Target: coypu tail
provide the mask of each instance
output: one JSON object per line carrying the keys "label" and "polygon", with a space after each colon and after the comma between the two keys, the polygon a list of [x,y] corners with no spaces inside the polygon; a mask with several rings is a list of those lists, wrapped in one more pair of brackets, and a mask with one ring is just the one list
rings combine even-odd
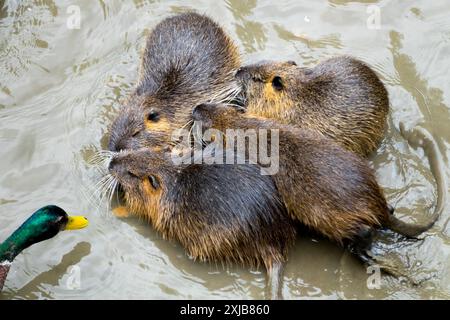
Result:
{"label": "coypu tail", "polygon": [[402,135],[409,143],[413,148],[422,147],[428,159],[431,171],[435,179],[437,188],[437,197],[435,210],[429,221],[423,224],[412,224],[401,221],[392,214],[389,217],[388,223],[387,227],[396,232],[407,237],[413,238],[430,229],[439,218],[444,208],[446,201],[446,193],[447,187],[444,175],[441,158],[437,150],[438,148],[431,134],[423,128],[415,128],[407,132],[403,123],[400,123],[400,131]]}
{"label": "coypu tail", "polygon": [[392,214],[389,217],[387,227],[392,230],[400,234],[409,238],[415,238],[432,227],[439,216],[434,213],[429,222],[423,224],[416,224],[408,223],[404,222],[397,218]]}

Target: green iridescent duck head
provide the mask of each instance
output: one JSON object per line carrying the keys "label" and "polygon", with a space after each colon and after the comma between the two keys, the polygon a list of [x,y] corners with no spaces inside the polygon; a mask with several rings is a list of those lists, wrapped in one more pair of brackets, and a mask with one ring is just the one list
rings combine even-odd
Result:
{"label": "green iridescent duck head", "polygon": [[[6,276],[10,264],[18,254],[28,247],[34,244],[51,238],[57,235],[60,231],[67,230],[81,229],[88,225],[88,221],[85,217],[79,216],[70,216],[62,209],[57,206],[51,205],[42,208],[33,213],[17,230],[0,245],[0,291]],[[6,271],[6,265],[8,268]]]}

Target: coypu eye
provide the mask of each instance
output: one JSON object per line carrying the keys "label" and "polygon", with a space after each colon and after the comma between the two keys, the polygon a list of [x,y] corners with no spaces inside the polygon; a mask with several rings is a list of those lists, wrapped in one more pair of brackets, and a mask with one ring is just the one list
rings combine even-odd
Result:
{"label": "coypu eye", "polygon": [[284,88],[281,77],[277,76],[275,76],[272,80],[272,85],[275,90],[280,91]]}
{"label": "coypu eye", "polygon": [[147,120],[154,122],[158,122],[160,118],[160,116],[158,112],[152,110],[147,116]]}
{"label": "coypu eye", "polygon": [[148,176],[148,180],[151,185],[155,190],[159,188],[160,186],[159,182],[155,176],[152,175]]}
{"label": "coypu eye", "polygon": [[136,137],[140,132],[140,130],[135,130],[137,131],[133,132],[132,137]]}

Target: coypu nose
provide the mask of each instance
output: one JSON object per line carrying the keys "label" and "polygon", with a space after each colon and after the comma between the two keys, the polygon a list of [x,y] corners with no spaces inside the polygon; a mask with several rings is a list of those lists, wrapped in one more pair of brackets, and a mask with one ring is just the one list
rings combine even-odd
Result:
{"label": "coypu nose", "polygon": [[236,71],[235,76],[235,78],[239,79],[244,80],[248,78],[249,78],[249,74],[248,69],[247,67],[241,67]]}
{"label": "coypu nose", "polygon": [[108,169],[109,171],[113,173],[114,172],[122,176],[130,176],[136,178],[140,177],[139,176],[133,172],[127,169],[126,165],[125,165],[117,158],[112,158],[112,159],[109,164]]}
{"label": "coypu nose", "polygon": [[214,106],[215,105],[211,104],[203,103],[205,104],[200,104],[193,108],[192,115],[193,119],[197,121],[201,121],[202,119],[202,113],[206,111]]}
{"label": "coypu nose", "polygon": [[112,158],[108,166],[108,170],[111,171],[115,168],[113,167],[116,167],[118,162],[117,159],[118,158]]}
{"label": "coypu nose", "polygon": [[110,139],[108,146],[109,151],[118,152],[122,150],[127,149],[127,141],[126,137],[120,137],[118,138]]}

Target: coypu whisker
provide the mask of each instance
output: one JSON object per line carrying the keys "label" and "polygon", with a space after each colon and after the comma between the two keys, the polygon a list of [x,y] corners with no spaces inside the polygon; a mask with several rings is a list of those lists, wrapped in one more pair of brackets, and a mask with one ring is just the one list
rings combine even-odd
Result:
{"label": "coypu whisker", "polygon": [[108,163],[108,161],[110,161],[114,154],[113,152],[109,151],[99,150],[101,151],[98,151],[86,161],[90,162],[93,166],[94,166],[102,168],[106,167]]}
{"label": "coypu whisker", "polygon": [[105,188],[109,183],[113,177],[109,174],[107,174],[101,181],[101,182],[96,190],[94,191],[93,196],[93,197],[97,197],[100,196],[100,202],[102,201],[102,197],[104,193]]}
{"label": "coypu whisker", "polygon": [[[107,198],[109,190],[112,185],[115,181],[115,177],[114,177],[111,175],[108,180],[108,181],[105,185],[102,191],[102,195],[99,202],[99,207],[105,198]],[[109,212],[109,204],[107,204],[107,209]]]}
{"label": "coypu whisker", "polygon": [[241,92],[241,88],[240,87],[236,85],[232,90],[228,93],[226,98],[222,99],[219,103],[223,103],[230,102],[236,100],[239,96]]}
{"label": "coypu whisker", "polygon": [[93,164],[97,164],[103,161],[106,157],[102,155],[96,154],[95,155],[87,159],[87,161]]}
{"label": "coypu whisker", "polygon": [[188,120],[185,124],[180,127],[182,129],[183,129],[190,125],[193,121],[191,118],[190,120]]}
{"label": "coypu whisker", "polygon": [[91,193],[90,197],[93,201],[101,192],[101,190],[103,186],[107,182],[109,178],[109,174],[107,174],[101,178],[99,182],[96,183],[93,189],[95,190]]}
{"label": "coypu whisker", "polygon": [[84,198],[86,199],[91,206],[95,206],[96,204],[96,202],[94,202],[92,197],[92,193],[89,188],[83,185],[80,189]]}
{"label": "coypu whisker", "polygon": [[[215,94],[214,96],[210,97],[208,103],[222,103],[224,102],[233,100],[239,92],[240,91],[240,87],[238,85],[234,84],[233,85],[225,88],[221,91]],[[220,98],[220,99],[217,98],[221,97]]]}
{"label": "coypu whisker", "polygon": [[242,108],[242,106],[238,104],[230,103],[226,103],[226,105],[238,108]]}
{"label": "coypu whisker", "polygon": [[108,204],[108,211],[111,211],[111,205],[114,193],[117,186],[118,182],[116,178],[114,178],[111,185],[109,193],[109,197],[107,198],[109,199]]}
{"label": "coypu whisker", "polygon": [[98,187],[98,193],[97,195],[103,194],[104,190],[105,192],[106,187],[109,183],[113,177],[111,177],[113,176],[108,174],[105,178],[103,183]]}

